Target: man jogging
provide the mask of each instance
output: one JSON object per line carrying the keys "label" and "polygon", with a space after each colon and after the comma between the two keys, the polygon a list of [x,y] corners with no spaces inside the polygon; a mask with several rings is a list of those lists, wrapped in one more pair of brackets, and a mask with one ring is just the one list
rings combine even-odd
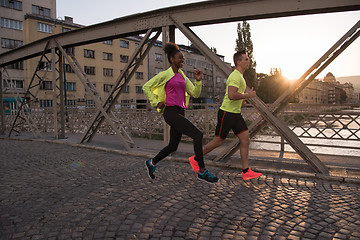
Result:
{"label": "man jogging", "polygon": [[[241,114],[241,107],[244,99],[256,97],[256,92],[252,89],[247,93],[244,92],[246,88],[246,83],[243,77],[245,70],[249,68],[250,61],[246,51],[239,51],[234,54],[234,59],[235,69],[229,76],[226,83],[226,92],[221,106],[218,112],[218,120],[215,135],[212,141],[205,145],[203,149],[203,155],[204,155],[210,152],[214,149],[222,145],[231,129],[238,138],[240,142],[240,155],[242,163],[242,174],[243,180],[247,180],[261,176],[263,174],[255,172],[250,169],[248,164],[249,146],[250,140],[248,128]],[[194,170],[198,168],[193,155],[189,160]]]}

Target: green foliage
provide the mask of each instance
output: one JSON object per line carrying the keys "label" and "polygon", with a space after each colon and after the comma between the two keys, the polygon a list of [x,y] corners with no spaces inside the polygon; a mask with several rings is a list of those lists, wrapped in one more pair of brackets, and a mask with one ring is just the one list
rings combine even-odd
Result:
{"label": "green foliage", "polygon": [[247,50],[248,56],[250,60],[250,64],[249,69],[245,71],[244,76],[248,86],[251,88],[252,87],[257,88],[256,83],[256,61],[254,60],[253,53],[253,44],[251,38],[250,24],[243,20],[242,24],[238,23],[237,29],[238,37],[236,40],[236,44],[235,51]]}
{"label": "green foliage", "polygon": [[261,98],[265,103],[273,103],[290,85],[286,78],[282,76],[281,72],[282,71],[275,68],[270,73],[274,75],[259,74],[260,84],[257,91],[257,96]]}
{"label": "green foliage", "polygon": [[345,90],[341,88],[340,89],[340,101],[341,103],[345,103],[347,98],[347,95]]}

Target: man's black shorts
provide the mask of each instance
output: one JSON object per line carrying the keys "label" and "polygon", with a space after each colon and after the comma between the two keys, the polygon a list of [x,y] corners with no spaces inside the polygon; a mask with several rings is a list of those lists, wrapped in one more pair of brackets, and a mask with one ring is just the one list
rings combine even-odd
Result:
{"label": "man's black shorts", "polygon": [[227,139],[226,138],[230,130],[232,129],[235,135],[237,135],[247,130],[248,130],[247,126],[241,114],[242,113],[232,113],[224,111],[220,109],[219,108],[218,115],[218,120],[215,133],[215,136],[219,136],[223,139]]}

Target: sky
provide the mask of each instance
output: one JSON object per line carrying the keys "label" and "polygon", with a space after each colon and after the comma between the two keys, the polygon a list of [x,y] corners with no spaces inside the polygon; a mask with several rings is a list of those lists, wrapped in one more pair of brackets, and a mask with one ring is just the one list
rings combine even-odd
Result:
{"label": "sky", "polygon": [[[256,20],[249,21],[254,51],[254,58],[257,64],[256,72],[269,74],[271,68],[280,68],[284,76],[290,79],[296,79],[300,77],[353,26],[360,20],[360,11],[345,12],[321,14],[279,18]],[[57,17],[62,19],[66,16],[73,17],[75,23],[87,26],[121,17],[167,7],[201,1],[187,0],[178,1],[172,0],[135,0],[136,4],[129,4],[129,1],[121,0],[108,0],[104,1],[92,0],[57,0]],[[225,61],[232,63],[232,57],[234,53],[237,35],[237,22],[230,23],[192,27],[193,31],[210,47],[215,47],[218,54],[225,56]],[[358,38],[317,77],[321,79],[329,72],[338,77],[360,75],[360,38]],[[175,37],[177,44],[190,45],[189,41],[180,31],[176,30]]]}

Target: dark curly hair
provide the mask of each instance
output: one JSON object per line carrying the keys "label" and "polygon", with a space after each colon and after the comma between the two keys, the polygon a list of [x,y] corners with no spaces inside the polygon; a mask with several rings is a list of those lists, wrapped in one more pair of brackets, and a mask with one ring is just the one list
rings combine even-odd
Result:
{"label": "dark curly hair", "polygon": [[171,64],[170,58],[175,56],[176,53],[179,52],[180,52],[179,46],[172,42],[167,42],[163,49],[164,49],[164,50],[167,55],[169,63]]}

